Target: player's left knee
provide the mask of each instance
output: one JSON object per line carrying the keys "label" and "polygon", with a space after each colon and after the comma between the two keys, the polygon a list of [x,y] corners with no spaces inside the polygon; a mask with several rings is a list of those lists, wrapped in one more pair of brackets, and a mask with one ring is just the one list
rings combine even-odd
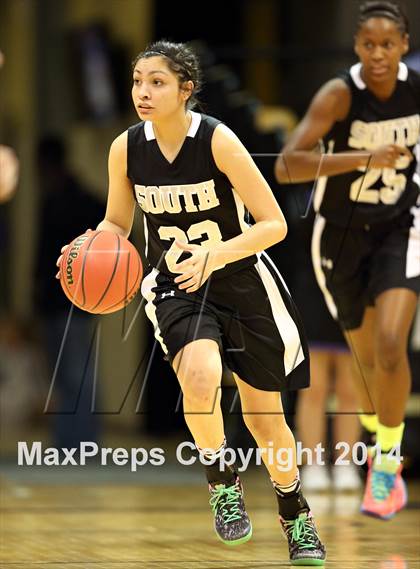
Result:
{"label": "player's left knee", "polygon": [[392,372],[398,369],[406,356],[406,347],[402,341],[398,333],[387,330],[380,332],[378,340],[377,363],[382,370]]}

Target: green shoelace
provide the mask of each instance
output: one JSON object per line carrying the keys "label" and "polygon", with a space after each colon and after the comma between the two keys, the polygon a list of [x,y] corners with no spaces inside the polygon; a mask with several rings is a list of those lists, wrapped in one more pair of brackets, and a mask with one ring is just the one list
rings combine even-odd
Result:
{"label": "green shoelace", "polygon": [[386,472],[373,470],[372,475],[372,494],[375,500],[380,501],[385,500],[388,496],[394,484],[395,479],[395,475]]}
{"label": "green shoelace", "polygon": [[212,495],[209,501],[213,512],[216,516],[216,512],[221,513],[224,523],[228,523],[242,519],[239,509],[238,501],[241,497],[241,492],[237,485],[228,486],[227,487],[221,484],[215,486],[212,490]]}
{"label": "green shoelace", "polygon": [[284,524],[287,535],[291,532],[291,538],[301,549],[312,549],[316,546],[315,541],[315,537],[312,524],[306,513],[302,513],[295,520],[285,521]]}

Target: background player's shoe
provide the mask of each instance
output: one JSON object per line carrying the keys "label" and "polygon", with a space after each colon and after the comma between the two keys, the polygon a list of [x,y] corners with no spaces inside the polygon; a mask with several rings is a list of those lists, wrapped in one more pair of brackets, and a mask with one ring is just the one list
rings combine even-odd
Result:
{"label": "background player's shoe", "polygon": [[333,487],[335,491],[340,492],[354,492],[359,490],[362,486],[362,482],[356,465],[350,463],[349,465],[335,465],[332,470],[332,475]]}
{"label": "background player's shoe", "polygon": [[369,459],[369,467],[365,492],[361,509],[362,513],[386,520],[391,518],[407,504],[407,493],[405,483],[401,475],[402,465],[399,466],[398,470],[394,473],[381,470],[374,464],[375,460]]}
{"label": "background player's shoe", "polygon": [[292,565],[303,566],[320,566],[324,565],[326,554],[325,547],[321,542],[316,529],[311,512],[301,512],[294,520],[284,520],[280,515],[280,521],[286,537],[288,541],[290,561]]}
{"label": "background player's shoe", "polygon": [[330,489],[331,483],[327,466],[314,464],[312,465],[307,465],[303,466],[300,470],[300,477],[302,484],[302,486],[305,490],[305,492],[315,492],[326,491]]}
{"label": "background player's shoe", "polygon": [[209,490],[211,495],[210,502],[215,518],[214,524],[217,535],[226,545],[238,545],[247,542],[252,536],[252,525],[246,512],[243,497],[243,489],[239,478],[236,474],[234,483],[230,485],[225,482],[217,482],[209,484]]}

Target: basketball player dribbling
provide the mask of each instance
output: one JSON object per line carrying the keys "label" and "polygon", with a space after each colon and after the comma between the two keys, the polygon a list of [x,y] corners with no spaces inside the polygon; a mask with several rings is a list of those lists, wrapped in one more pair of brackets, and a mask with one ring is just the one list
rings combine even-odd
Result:
{"label": "basketball player dribbling", "polygon": [[[405,408],[410,391],[411,378],[407,350],[408,336],[415,314],[420,286],[420,223],[419,176],[417,168],[420,121],[420,76],[400,61],[408,49],[408,22],[399,5],[386,1],[369,1],[361,5],[355,40],[355,51],[360,61],[338,77],[326,83],[315,96],[306,114],[276,162],[276,175],[279,182],[301,182],[318,179],[314,202],[317,217],[314,225],[312,251],[315,274],[332,315],[339,320],[353,354],[360,381],[362,409],[361,422],[376,438],[376,455],[370,459],[362,512],[387,520],[405,506],[407,500],[399,457],[390,451],[400,446],[403,437]],[[312,151],[321,139],[326,150],[320,163],[320,155]]]}
{"label": "basketball player dribbling", "polygon": [[[309,381],[308,353],[299,317],[280,275],[263,250],[285,238],[287,229],[283,215],[269,187],[243,146],[231,130],[214,118],[192,111],[200,84],[200,72],[197,57],[186,45],[160,41],[151,45],[134,60],[132,98],[141,121],[116,138],[111,147],[109,158],[109,194],[105,218],[96,229],[115,232],[126,237],[130,234],[136,201],[144,213],[148,268],[142,284],[142,293],[146,301],[146,312],[153,324],[156,338],[174,369],[182,389],[185,418],[198,449],[212,464],[205,466],[217,535],[227,545],[245,543],[252,536],[252,526],[244,506],[242,485],[233,466],[223,470],[221,461],[226,445],[220,402],[222,370],[222,360],[234,373],[240,395],[245,422],[260,448],[291,449],[292,463],[289,470],[283,471],[265,457],[267,466],[277,498],[281,524],[288,541],[291,564],[324,565],[325,549],[318,536],[309,506],[302,494],[296,463],[295,440],[285,421],[279,391],[307,386]],[[244,220],[245,207],[252,215],[256,223],[249,227]]]}

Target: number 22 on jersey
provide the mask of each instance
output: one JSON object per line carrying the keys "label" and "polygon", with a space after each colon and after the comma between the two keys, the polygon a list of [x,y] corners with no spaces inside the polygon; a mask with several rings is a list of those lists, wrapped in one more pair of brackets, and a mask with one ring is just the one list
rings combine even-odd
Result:
{"label": "number 22 on jersey", "polygon": [[[171,246],[165,254],[165,260],[169,270],[175,274],[175,266],[183,252],[176,244],[175,240],[186,243],[199,239],[207,235],[207,239],[202,240],[200,243],[201,246],[212,245],[222,241],[222,236],[218,224],[210,219],[191,225],[186,232],[176,226],[164,226],[159,228],[158,234],[162,240],[174,240]],[[216,268],[221,269],[224,265]]]}

